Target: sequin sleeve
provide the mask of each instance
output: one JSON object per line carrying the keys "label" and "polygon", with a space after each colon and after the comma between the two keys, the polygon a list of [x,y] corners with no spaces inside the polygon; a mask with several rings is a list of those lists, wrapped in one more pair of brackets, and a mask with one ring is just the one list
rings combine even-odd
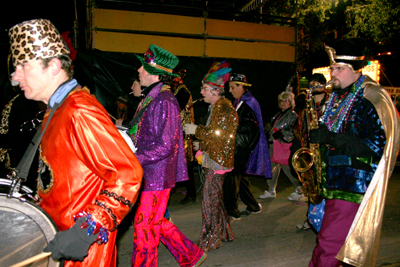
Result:
{"label": "sequin sleeve", "polygon": [[292,141],[294,137],[293,128],[297,121],[297,113],[292,110],[285,110],[276,120],[274,124],[274,131],[281,131],[282,135],[279,139],[281,143],[284,142],[288,143],[292,142]]}
{"label": "sequin sleeve", "polygon": [[[374,155],[375,156],[381,157],[386,143],[385,133],[377,112],[372,103],[368,100],[359,96],[356,103],[350,113],[346,123],[346,128],[344,133],[338,133],[341,135],[345,135],[347,138],[341,138],[342,145],[339,147],[346,155],[358,157],[362,157]],[[364,146],[370,149],[370,153],[365,151]]]}
{"label": "sequin sleeve", "polygon": [[176,119],[181,115],[179,110],[167,93],[160,93],[159,97],[151,103],[149,108],[145,112],[146,116],[151,116],[146,120],[152,124],[146,125],[146,129],[141,129],[141,135],[146,141],[146,147],[139,147],[139,148],[136,154],[142,166],[152,165],[159,161],[164,160],[174,153],[175,146],[178,142],[180,135],[182,132],[180,119]]}
{"label": "sequin sleeve", "polygon": [[216,162],[221,165],[229,168],[233,167],[234,161],[234,149],[239,118],[230,101],[224,98],[222,98],[216,102],[211,114],[211,117],[207,126],[199,125],[197,128],[195,136],[200,140],[200,149],[204,152],[208,153],[209,157]]}

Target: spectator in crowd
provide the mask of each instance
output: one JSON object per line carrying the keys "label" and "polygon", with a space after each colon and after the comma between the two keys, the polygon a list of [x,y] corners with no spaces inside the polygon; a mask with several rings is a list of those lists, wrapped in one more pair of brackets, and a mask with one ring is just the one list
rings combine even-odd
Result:
{"label": "spectator in crowd", "polygon": [[276,188],[281,168],[291,182],[295,190],[288,198],[288,200],[295,201],[304,200],[301,184],[298,178],[294,177],[289,165],[290,149],[294,137],[293,128],[297,120],[297,115],[293,110],[295,105],[294,100],[294,94],[290,92],[284,91],[278,97],[278,103],[281,110],[273,117],[270,128],[268,132],[269,139],[268,140],[270,144],[269,148],[271,159],[272,175],[272,179],[267,179],[268,190],[266,190],[264,194],[259,196],[261,199],[276,198]]}

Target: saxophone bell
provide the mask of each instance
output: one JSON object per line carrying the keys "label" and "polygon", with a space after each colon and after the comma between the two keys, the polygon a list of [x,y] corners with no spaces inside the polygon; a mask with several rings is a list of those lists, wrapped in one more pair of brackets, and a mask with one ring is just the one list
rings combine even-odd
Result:
{"label": "saxophone bell", "polygon": [[303,147],[305,148],[301,148],[295,152],[293,156],[292,161],[293,168],[297,171],[302,173],[307,171],[308,170],[312,167],[314,162],[313,159],[313,154],[308,147]]}
{"label": "saxophone bell", "polygon": [[[319,144],[309,143],[307,146],[301,148],[294,153],[292,159],[292,165],[297,173],[300,180],[303,184],[307,191],[307,195],[310,202],[314,204],[318,204],[322,201],[321,192],[321,177],[322,173],[321,154]],[[315,103],[311,93],[311,88],[307,92],[305,115],[305,118],[307,126],[306,130],[309,131],[318,128],[318,118],[317,113],[315,109]]]}

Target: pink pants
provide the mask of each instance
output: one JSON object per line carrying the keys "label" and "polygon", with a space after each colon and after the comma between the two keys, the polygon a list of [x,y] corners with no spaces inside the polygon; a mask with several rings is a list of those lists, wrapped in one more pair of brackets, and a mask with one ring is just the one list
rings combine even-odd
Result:
{"label": "pink pants", "polygon": [[170,251],[181,266],[187,267],[192,266],[200,260],[204,252],[182,234],[176,226],[164,217],[171,189],[166,189],[162,191],[145,191],[141,193],[140,200],[134,219],[134,236],[133,245],[132,266],[158,266],[158,246],[160,240]]}
{"label": "pink pants", "polygon": [[335,200],[326,200],[325,213],[320,230],[318,234],[316,247],[314,249],[312,258],[309,267],[333,267],[340,266],[342,263],[335,258],[343,245],[360,204],[359,204],[342,200],[333,199]]}

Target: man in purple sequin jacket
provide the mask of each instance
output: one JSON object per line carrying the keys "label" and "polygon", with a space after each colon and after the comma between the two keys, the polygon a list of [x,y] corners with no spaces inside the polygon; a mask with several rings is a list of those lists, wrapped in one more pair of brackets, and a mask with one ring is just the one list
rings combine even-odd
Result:
{"label": "man in purple sequin jacket", "polygon": [[198,266],[206,259],[206,254],[183,235],[176,226],[164,217],[170,193],[176,182],[185,181],[188,177],[184,146],[183,134],[180,116],[179,104],[168,85],[176,75],[171,71],[179,62],[178,58],[162,48],[151,44],[144,57],[137,57],[143,65],[138,69],[140,83],[143,89],[133,94],[143,97],[129,126],[129,133],[137,149],[136,155],[143,168],[144,173],[140,201],[134,219],[134,236],[132,262],[132,266],[158,266],[158,253],[157,249],[160,240],[171,252],[181,266]]}

